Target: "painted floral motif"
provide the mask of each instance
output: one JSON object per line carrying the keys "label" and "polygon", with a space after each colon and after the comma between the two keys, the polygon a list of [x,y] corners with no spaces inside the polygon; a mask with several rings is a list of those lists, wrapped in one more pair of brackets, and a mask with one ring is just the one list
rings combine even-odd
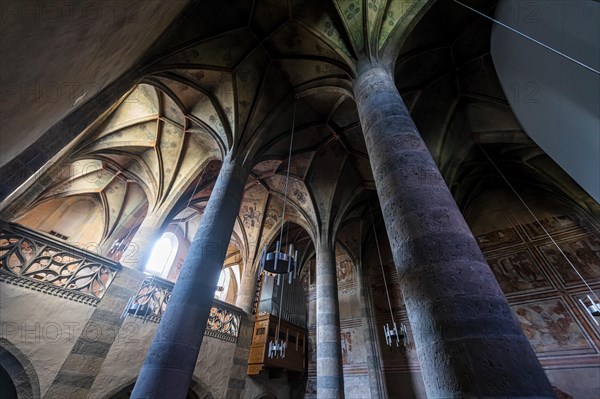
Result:
{"label": "painted floral motif", "polygon": [[273,228],[277,223],[279,218],[278,213],[272,208],[268,210],[266,215],[265,218],[264,224],[267,230],[269,230]]}
{"label": "painted floral motif", "polygon": [[243,222],[246,228],[253,229],[259,225],[262,214],[257,208],[256,203],[249,206],[245,205],[243,209]]}
{"label": "painted floral motif", "polygon": [[203,71],[195,71],[191,73],[198,81],[202,81],[203,80],[205,76],[205,72]]}
{"label": "painted floral motif", "polygon": [[346,19],[354,19],[360,11],[360,8],[354,3],[350,3],[346,9],[345,12]]}
{"label": "painted floral motif", "polygon": [[292,192],[291,192],[295,199],[303,206],[306,202],[306,196],[308,195],[295,184],[293,184],[291,188]]}
{"label": "painted floral motif", "polygon": [[333,24],[330,20],[326,20],[324,26],[324,33],[328,36],[332,36],[334,32],[334,28]]}

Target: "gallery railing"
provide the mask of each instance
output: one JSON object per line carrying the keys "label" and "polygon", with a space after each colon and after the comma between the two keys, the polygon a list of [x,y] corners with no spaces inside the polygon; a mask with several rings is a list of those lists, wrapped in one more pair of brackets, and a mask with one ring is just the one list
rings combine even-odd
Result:
{"label": "gallery railing", "polygon": [[[123,317],[132,316],[140,318],[146,321],[158,323],[163,315],[170,297],[174,284],[167,280],[153,276],[145,278],[138,291],[129,301],[123,313]],[[205,335],[231,342],[236,342],[238,337],[242,314],[242,310],[234,306],[216,299],[214,299],[206,325]]]}
{"label": "gallery railing", "polygon": [[[0,222],[0,280],[12,284],[57,296],[96,306],[105,293],[121,267],[119,263],[95,254],[67,244],[49,235],[37,232],[15,223]],[[172,292],[173,282],[156,277],[147,277],[143,281],[138,291],[130,300],[123,314],[158,323],[162,317]],[[232,342],[237,342],[243,310],[214,298],[207,323],[205,335]]]}
{"label": "gallery railing", "polygon": [[103,296],[120,268],[119,263],[69,245],[51,236],[37,232],[15,223],[0,222],[0,280],[9,283],[95,306]]}

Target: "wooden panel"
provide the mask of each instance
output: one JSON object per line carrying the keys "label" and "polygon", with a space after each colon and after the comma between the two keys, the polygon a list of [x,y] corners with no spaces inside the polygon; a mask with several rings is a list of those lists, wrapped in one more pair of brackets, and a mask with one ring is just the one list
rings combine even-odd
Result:
{"label": "wooden panel", "polygon": [[263,346],[255,346],[257,347],[252,347],[250,348],[249,357],[249,364],[256,364],[260,363],[261,365],[264,361],[265,355],[265,347]]}
{"label": "wooden panel", "polygon": [[263,367],[262,364],[252,364],[248,366],[248,370],[247,374],[251,376],[253,375],[257,375],[261,372]]}
{"label": "wooden panel", "polygon": [[286,354],[285,358],[267,358],[268,345],[271,340],[275,338],[275,331],[279,322],[278,318],[267,314],[256,316],[253,337],[249,355],[249,360],[248,375],[257,375],[265,367],[269,368],[286,369],[291,371],[304,372],[305,366],[306,331],[302,328],[289,323],[282,320],[280,326],[279,337],[287,342]]}

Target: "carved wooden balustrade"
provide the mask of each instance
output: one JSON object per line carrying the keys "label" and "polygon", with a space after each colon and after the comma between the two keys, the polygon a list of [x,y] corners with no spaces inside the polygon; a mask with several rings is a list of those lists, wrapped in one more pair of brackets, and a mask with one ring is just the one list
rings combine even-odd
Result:
{"label": "carved wooden balustrade", "polygon": [[118,263],[97,255],[69,245],[49,235],[43,234],[14,223],[8,223],[0,221],[1,228],[0,235],[0,280],[9,283],[95,306],[103,296],[120,268]]}
{"label": "carved wooden balustrade", "polygon": [[[154,276],[145,278],[137,293],[129,301],[123,314],[124,316],[128,315],[144,319],[142,320],[158,323],[163,315],[170,297],[174,284],[167,280]],[[239,330],[243,311],[241,309],[214,298],[206,326],[205,335],[227,341],[232,342],[236,342],[239,334]]]}

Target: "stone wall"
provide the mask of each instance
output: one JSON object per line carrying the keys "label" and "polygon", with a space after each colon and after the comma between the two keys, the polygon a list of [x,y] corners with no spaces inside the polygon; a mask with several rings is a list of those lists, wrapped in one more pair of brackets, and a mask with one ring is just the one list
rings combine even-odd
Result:
{"label": "stone wall", "polygon": [[[247,362],[253,327],[253,320],[245,314],[242,318],[238,341],[234,343],[207,336],[204,337],[194,374],[194,381],[191,385],[198,385],[202,388],[193,389],[197,394],[199,390],[207,394],[206,399],[234,399],[238,398],[251,399],[266,394],[273,394],[278,398],[284,399],[291,396],[287,378],[268,379],[268,375],[251,378],[247,376]],[[147,352],[158,325],[151,322],[145,322],[137,318],[127,317],[121,329],[126,331],[111,347],[90,392],[90,397],[107,398],[133,384]]]}
{"label": "stone wall", "polygon": [[63,363],[82,334],[84,327],[95,309],[91,306],[5,283],[0,281],[0,338],[6,339],[10,344],[24,355],[32,364],[39,381],[39,391],[43,398],[59,372]]}
{"label": "stone wall", "polygon": [[[122,318],[122,313],[130,297],[135,294],[146,274],[125,268],[120,271],[96,307],[25,288],[0,282],[0,311],[1,317],[0,344],[25,367],[30,361],[34,372],[28,379],[35,382],[33,392],[39,392],[41,398],[97,398],[126,397],[133,385],[159,324],[130,316]],[[206,399],[244,398],[250,399],[269,394],[282,399],[292,397],[292,392],[300,382],[290,383],[286,374],[277,379],[270,379],[267,372],[258,377],[247,377],[247,363],[253,328],[253,320],[247,315],[243,315],[237,342],[229,342],[208,336],[204,337],[195,371],[192,390]],[[19,376],[11,375],[14,383]]]}
{"label": "stone wall", "polygon": [[[112,394],[134,383],[156,331],[158,324],[151,322],[145,322],[139,318],[127,317],[121,329],[128,331],[110,347],[102,368],[95,381],[90,392],[90,397],[105,398],[110,398]],[[202,345],[194,374],[194,379],[199,382],[210,391],[211,396],[215,399],[226,398],[227,389],[234,370],[233,361],[236,344],[205,336]]]}
{"label": "stone wall", "polygon": [[[144,275],[129,269],[119,271],[106,292],[96,307],[38,292],[26,287],[17,287],[4,282],[0,283],[2,336],[18,349],[34,367],[39,381],[41,398],[84,398],[89,394],[96,378],[101,371],[111,347],[116,343],[135,338],[136,333],[120,317],[128,300],[135,292]],[[17,325],[17,331],[11,331]]]}

